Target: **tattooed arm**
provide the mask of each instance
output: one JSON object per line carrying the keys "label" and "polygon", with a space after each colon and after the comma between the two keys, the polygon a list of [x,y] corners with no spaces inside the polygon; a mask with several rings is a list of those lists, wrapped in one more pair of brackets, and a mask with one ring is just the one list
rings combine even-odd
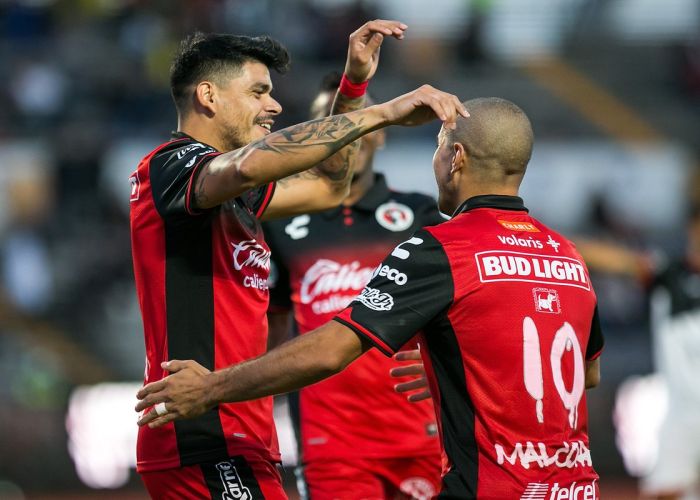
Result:
{"label": "tattooed arm", "polygon": [[[317,165],[310,169],[278,181],[274,196],[263,215],[263,220],[323,210],[338,205],[349,193],[355,163],[359,156],[360,140],[351,143]],[[354,83],[359,84],[372,78],[377,70],[381,45],[385,36],[392,36],[400,40],[407,26],[397,21],[374,20],[367,23],[350,35],[347,58],[344,72],[348,79]],[[329,115],[337,115],[361,109],[365,106],[365,97],[351,98],[337,91]]]}
{"label": "tattooed arm", "polygon": [[[193,200],[195,208],[202,209],[214,207],[241,194],[247,190],[303,171],[319,163],[365,134],[390,125],[416,126],[431,121],[437,117],[444,122],[446,127],[455,128],[458,115],[466,117],[468,113],[457,97],[426,85],[418,89],[388,102],[348,113],[305,122],[273,133],[240,149],[218,156],[205,165],[196,177]],[[303,195],[310,199],[317,194],[307,192]]]}
{"label": "tattooed arm", "polygon": [[[312,168],[279,180],[273,197],[262,218],[266,220],[318,211],[337,206],[348,195],[352,178],[354,164],[357,159],[361,141],[355,140]],[[330,115],[338,115],[364,108],[364,97],[352,99],[337,92]]]}

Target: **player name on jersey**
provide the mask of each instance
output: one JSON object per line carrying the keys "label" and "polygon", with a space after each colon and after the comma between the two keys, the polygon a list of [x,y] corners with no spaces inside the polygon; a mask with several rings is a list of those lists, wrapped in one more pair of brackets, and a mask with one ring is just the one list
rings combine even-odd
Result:
{"label": "player name on jersey", "polygon": [[577,287],[590,290],[590,283],[584,265],[576,259],[558,256],[551,256],[499,250],[480,252],[475,254],[476,261],[481,283],[504,281],[521,281],[558,284]]}

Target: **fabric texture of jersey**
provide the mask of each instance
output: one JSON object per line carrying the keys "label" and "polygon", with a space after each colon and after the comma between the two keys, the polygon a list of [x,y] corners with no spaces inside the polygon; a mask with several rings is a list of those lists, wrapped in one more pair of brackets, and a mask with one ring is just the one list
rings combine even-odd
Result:
{"label": "fabric texture of jersey", "polygon": [[[218,154],[214,149],[182,134],[145,156],[131,177],[131,241],[137,294],[142,314],[147,357],[144,383],[155,382],[168,374],[159,365],[167,359],[193,359],[212,371],[263,354],[266,349],[269,259],[270,255],[258,219],[269,203],[275,186],[271,184],[250,191],[215,208],[198,212],[190,204],[194,174]],[[272,398],[264,398],[246,403],[224,404],[195,419],[178,421],[156,429],[140,427],[137,444],[137,467],[140,472],[178,467],[240,455],[251,459],[280,460],[272,414]]]}
{"label": "fabric texture of jersey", "polygon": [[355,301],[335,318],[366,337],[387,355],[396,351],[419,330],[426,346],[423,355],[436,409],[445,457],[441,498],[599,498],[597,480],[589,449],[585,395],[585,363],[601,354],[603,342],[597,317],[596,298],[583,260],[570,242],[528,215],[521,198],[490,195],[471,198],[462,205],[451,221],[421,231],[395,248],[382,265],[406,276],[402,283],[389,279],[389,274],[375,276]]}
{"label": "fabric texture of jersey", "polygon": [[440,462],[432,454],[418,457],[362,459],[314,461],[297,470],[297,486],[303,499],[318,500],[381,500],[385,499],[430,500],[438,493],[440,485]]}
{"label": "fabric texture of jersey", "polygon": [[[377,175],[373,187],[353,207],[340,207],[315,214],[268,222],[263,225],[272,253],[273,269],[277,276],[271,280],[271,311],[287,311],[292,305],[298,333],[304,334],[328,322],[363,289],[384,256],[421,226],[437,224],[443,221],[432,198],[421,194],[389,191],[383,176]],[[398,381],[389,376],[390,368],[406,365],[387,358],[375,350],[371,350],[338,375],[304,389],[292,401],[292,409],[304,462],[343,458],[395,457],[434,454],[439,460],[439,447],[434,412],[430,400],[411,405],[406,400],[406,396],[395,392],[393,387]]]}

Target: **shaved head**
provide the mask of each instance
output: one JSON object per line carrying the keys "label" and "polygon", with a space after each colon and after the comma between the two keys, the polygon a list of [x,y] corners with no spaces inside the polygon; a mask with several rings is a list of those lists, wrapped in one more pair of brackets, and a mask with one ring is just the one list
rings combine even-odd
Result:
{"label": "shaved head", "polygon": [[491,97],[468,100],[464,104],[471,115],[467,118],[458,118],[456,130],[447,130],[447,139],[451,144],[458,143],[462,144],[473,167],[478,170],[478,175],[493,182],[520,182],[531,156],[533,144],[533,132],[529,119],[517,105],[505,99]]}

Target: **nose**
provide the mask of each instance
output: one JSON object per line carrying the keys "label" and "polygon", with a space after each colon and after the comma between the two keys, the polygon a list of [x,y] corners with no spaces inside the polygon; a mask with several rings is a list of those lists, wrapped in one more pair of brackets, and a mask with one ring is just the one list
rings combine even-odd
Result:
{"label": "nose", "polygon": [[276,115],[280,114],[282,110],[282,106],[275,99],[270,96],[268,102],[265,107],[265,111],[270,114],[275,115]]}

